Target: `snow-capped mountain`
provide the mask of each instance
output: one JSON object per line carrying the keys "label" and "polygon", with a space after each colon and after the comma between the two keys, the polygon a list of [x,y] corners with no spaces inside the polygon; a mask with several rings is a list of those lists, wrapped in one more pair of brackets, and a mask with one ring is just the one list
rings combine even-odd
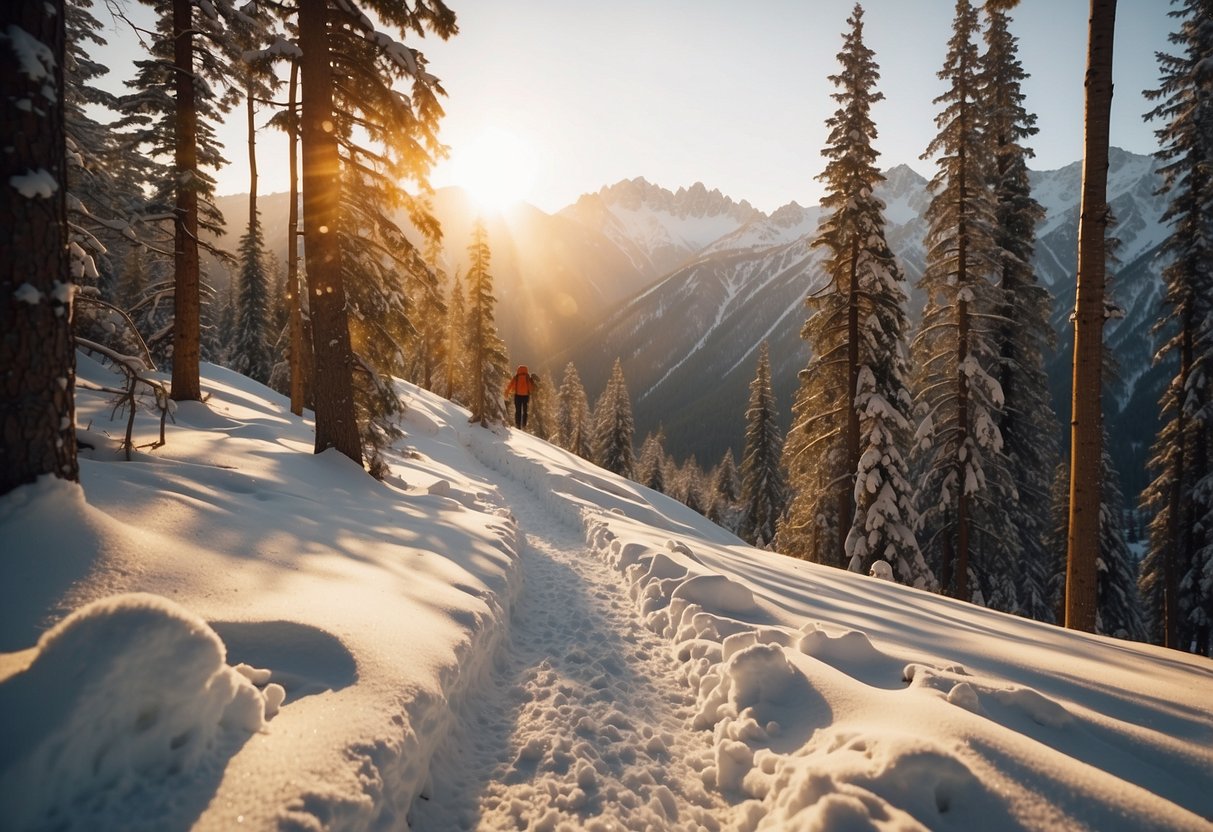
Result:
{"label": "snow-capped mountain", "polygon": [[582,197],[559,214],[602,234],[624,252],[636,270],[651,278],[657,278],[677,268],[715,242],[753,221],[767,218],[747,202],[735,202],[714,189],[710,191],[700,182],[673,192],[640,178],[619,182]]}
{"label": "snow-capped mountain", "polygon": [[[713,464],[726,447],[740,448],[748,386],[761,340],[770,341],[775,397],[785,413],[808,354],[798,334],[806,316],[802,298],[820,284],[820,253],[809,248],[820,211],[791,204],[769,216],[761,215],[701,248],[691,259],[615,310],[570,353],[592,393],[603,384],[613,358],[620,356],[634,401],[638,436],[663,425],[669,450],[679,456],[695,453],[702,463]],[[1108,189],[1120,245],[1112,285],[1113,298],[1125,309],[1125,319],[1109,324],[1107,338],[1119,368],[1119,379],[1109,380],[1108,424],[1130,495],[1143,485],[1144,453],[1153,435],[1153,406],[1162,372],[1150,370],[1153,347],[1149,331],[1157,313],[1160,268],[1153,255],[1167,232],[1160,220],[1166,202],[1156,194],[1158,180],[1154,158],[1113,149]],[[1059,346],[1049,368],[1060,425],[1068,421],[1070,312],[1074,303],[1080,162],[1056,171],[1033,172],[1034,195],[1047,212],[1038,232],[1036,263],[1042,281],[1054,295],[1053,322]],[[921,276],[925,260],[925,212],[930,199],[925,178],[903,164],[890,170],[878,193],[886,203],[887,235],[911,286]],[[917,319],[921,302],[911,287],[910,315]]]}

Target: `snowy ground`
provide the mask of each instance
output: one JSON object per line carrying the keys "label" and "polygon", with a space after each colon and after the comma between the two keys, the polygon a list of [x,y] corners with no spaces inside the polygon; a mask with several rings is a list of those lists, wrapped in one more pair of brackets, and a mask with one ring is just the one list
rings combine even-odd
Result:
{"label": "snowy ground", "polygon": [[[81,390],[82,488],[48,479],[0,499],[0,827],[6,830],[453,829],[1213,829],[1213,663],[1201,658],[1035,624],[886,583],[753,550],[684,507],[519,432],[468,426],[463,410],[408,386],[404,438],[386,483],[376,483],[337,454],[311,455],[311,427],[288,413],[281,398],[226,370],[206,368],[207,403],[180,407],[166,445],[122,461],[110,404]],[[107,371],[82,357],[80,376],[103,383]],[[140,417],[136,441],[154,439],[156,425]]]}

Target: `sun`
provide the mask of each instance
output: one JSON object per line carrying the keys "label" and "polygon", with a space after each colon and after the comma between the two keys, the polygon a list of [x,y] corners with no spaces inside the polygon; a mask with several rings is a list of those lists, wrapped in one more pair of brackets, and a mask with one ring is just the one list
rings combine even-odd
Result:
{"label": "sun", "polygon": [[450,181],[468,192],[481,208],[488,210],[502,210],[526,198],[534,185],[537,164],[533,147],[507,128],[493,127],[482,131],[466,143],[453,147],[449,167]]}

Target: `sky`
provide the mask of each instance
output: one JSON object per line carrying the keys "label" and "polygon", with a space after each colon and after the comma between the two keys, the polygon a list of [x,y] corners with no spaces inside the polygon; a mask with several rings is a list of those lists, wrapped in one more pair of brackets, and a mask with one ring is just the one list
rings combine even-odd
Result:
{"label": "sky", "polygon": [[[583,0],[449,0],[459,19],[460,33],[445,43],[432,37],[406,41],[423,52],[448,94],[441,138],[451,149],[451,160],[439,164],[431,180],[435,186],[458,184],[498,199],[521,198],[550,213],[573,203],[578,196],[624,179],[643,177],[670,190],[700,182],[768,213],[794,199],[805,206],[819,200],[825,121],[834,109],[828,76],[837,70],[837,56],[853,0],[761,0],[747,4],[720,0],[620,0],[608,4]],[[918,159],[935,134],[933,98],[943,91],[936,75],[943,61],[955,5],[945,0],[867,0],[864,35],[881,68],[884,100],[874,110],[883,167],[906,163],[928,176],[931,165]],[[1081,159],[1087,2],[1023,0],[1012,16],[1028,80],[1026,107],[1038,117],[1034,169],[1054,169]],[[1156,51],[1166,49],[1171,25],[1166,0],[1120,0],[1117,15],[1111,143],[1137,153],[1156,150],[1152,127],[1141,120],[1150,106],[1139,93],[1157,84]],[[219,194],[247,192],[243,119],[229,118],[219,133],[233,162],[219,173]],[[262,192],[285,191],[287,178],[281,166],[260,165]],[[131,59],[128,38],[116,34],[111,69]],[[266,158],[280,158],[273,136],[264,136]]]}
{"label": "sky", "polygon": [[160,430],[151,399],[140,401],[131,462],[118,446],[126,421],[104,390],[122,380],[82,353],[76,392],[81,484],[46,477],[0,498],[0,818],[6,831],[364,829],[577,831],[818,829],[877,830],[1194,830],[1213,821],[1213,721],[1208,698],[1211,659],[1027,621],[891,582],[754,549],[679,503],[590,464],[523,431],[470,424],[467,410],[402,382],[396,388],[406,405],[381,483],[334,450],[314,455],[312,421],[290,415],[285,398],[234,372],[203,364],[204,402],[179,402],[162,446],[148,447]]}

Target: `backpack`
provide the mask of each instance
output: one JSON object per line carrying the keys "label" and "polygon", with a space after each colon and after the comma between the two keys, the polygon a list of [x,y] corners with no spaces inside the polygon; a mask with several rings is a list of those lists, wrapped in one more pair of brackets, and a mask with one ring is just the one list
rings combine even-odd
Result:
{"label": "backpack", "polygon": [[522,365],[518,369],[514,378],[514,391],[516,395],[527,396],[531,393],[535,377],[528,372],[526,366]]}

